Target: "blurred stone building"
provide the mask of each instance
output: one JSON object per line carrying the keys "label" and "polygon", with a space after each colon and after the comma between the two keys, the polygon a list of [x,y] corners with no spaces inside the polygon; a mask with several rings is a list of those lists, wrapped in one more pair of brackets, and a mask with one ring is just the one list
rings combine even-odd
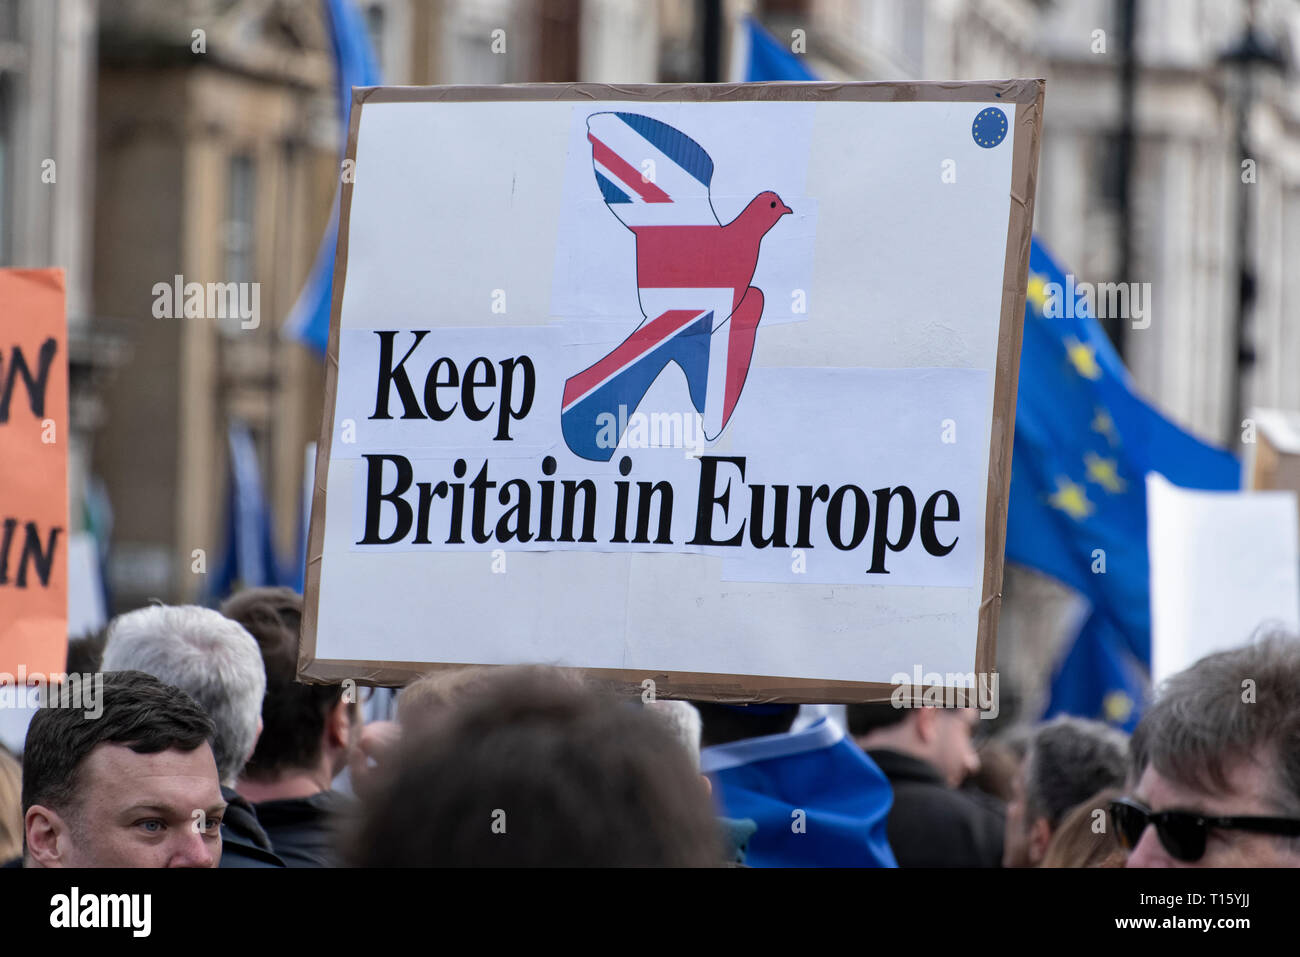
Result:
{"label": "blurred stone building", "polygon": [[[280,334],[330,217],[340,136],[324,0],[0,0],[0,264],[67,266],[73,367],[73,527],[97,478],[114,513],[109,575],[118,608],[148,599],[195,600],[205,593],[192,556],[202,548],[210,571],[225,543],[228,424],[243,421],[254,438],[283,556],[293,555],[298,529],[304,449],[318,434],[323,373],[319,357]],[[1122,345],[1139,390],[1176,421],[1212,442],[1236,443],[1235,407],[1255,404],[1300,410],[1300,325],[1289,304],[1299,301],[1300,191],[1300,84],[1290,55],[1300,37],[1300,0],[813,0],[715,0],[721,23],[717,48],[705,48],[708,0],[358,0],[385,83],[405,84],[555,81],[656,82],[697,80],[711,55],[723,78],[736,73],[730,30],[752,12],[781,40],[800,33],[809,67],[825,78],[880,80],[1045,76],[1048,82],[1035,228],[1081,281],[1151,283],[1150,327],[1124,331]],[[1007,679],[1027,697],[1070,630],[1075,600],[1046,579],[1012,570],[1000,643]],[[154,287],[180,274],[186,282],[256,282],[260,289],[260,322],[154,318]],[[1245,209],[1258,295],[1243,337],[1258,356],[1238,385],[1235,352],[1239,215]],[[1221,58],[1241,38],[1251,10],[1256,34],[1280,53],[1281,68],[1256,70],[1245,101],[1241,74]],[[1244,102],[1254,182],[1243,184],[1234,131]],[[41,162],[57,160],[58,186],[40,183]]]}
{"label": "blurred stone building", "polygon": [[[102,389],[107,415],[94,438],[93,467],[108,489],[115,521],[108,579],[117,607],[129,607],[149,598],[200,600],[226,542],[227,426],[238,421],[249,427],[283,552],[294,542],[305,446],[318,432],[322,372],[319,359],[280,335],[280,325],[298,295],[327,222],[337,167],[338,130],[328,38],[319,4],[286,2],[100,0],[92,295],[98,322],[124,343],[129,356]],[[160,318],[158,285],[234,283],[256,290],[257,314],[251,318],[184,318],[180,304]]]}

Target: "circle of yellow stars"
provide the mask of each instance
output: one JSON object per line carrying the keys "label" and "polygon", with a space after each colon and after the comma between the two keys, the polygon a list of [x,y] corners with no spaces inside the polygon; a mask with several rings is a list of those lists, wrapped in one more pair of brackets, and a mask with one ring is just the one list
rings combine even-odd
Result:
{"label": "circle of yellow stars", "polygon": [[[981,147],[990,148],[999,144],[1005,136],[1007,128],[1007,121],[1005,113],[995,108],[989,108],[980,112],[976,119],[972,133],[974,139]],[[980,121],[986,118],[998,120],[998,130],[989,132],[987,138],[978,131],[981,125]]]}

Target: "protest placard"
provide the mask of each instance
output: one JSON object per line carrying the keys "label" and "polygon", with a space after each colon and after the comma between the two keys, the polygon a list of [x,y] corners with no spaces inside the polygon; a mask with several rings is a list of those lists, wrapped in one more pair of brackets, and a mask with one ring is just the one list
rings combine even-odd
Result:
{"label": "protest placard", "polygon": [[299,673],[309,679],[396,683],[441,665],[537,662],[577,667],[630,688],[713,700],[858,701],[886,696],[901,683],[972,689],[993,668],[1016,387],[1043,89],[1037,79],[974,83],[651,86],[556,85],[356,90],[344,174],[325,410],[316,468]]}
{"label": "protest placard", "polygon": [[0,269],[0,675],[22,684],[25,676],[63,674],[66,655],[68,604],[67,540],[68,509],[67,494],[68,370],[63,270]]}
{"label": "protest placard", "polygon": [[1147,474],[1148,530],[1151,569],[1152,681],[1157,684],[1209,654],[1243,645],[1259,632],[1276,628],[1294,633],[1300,625],[1300,542],[1298,538],[1297,495],[1291,491],[1211,492],[1179,488],[1157,473]]}

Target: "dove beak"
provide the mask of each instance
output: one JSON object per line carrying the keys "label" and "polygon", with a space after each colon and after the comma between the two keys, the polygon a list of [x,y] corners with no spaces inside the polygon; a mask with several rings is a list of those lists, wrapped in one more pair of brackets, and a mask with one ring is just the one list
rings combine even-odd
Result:
{"label": "dove beak", "polygon": [[792,214],[793,211],[787,206],[783,203],[780,203],[780,214],[778,215]]}

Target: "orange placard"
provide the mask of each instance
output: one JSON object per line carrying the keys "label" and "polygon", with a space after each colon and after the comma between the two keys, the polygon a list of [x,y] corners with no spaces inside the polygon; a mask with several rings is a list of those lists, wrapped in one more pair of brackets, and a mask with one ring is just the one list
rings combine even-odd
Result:
{"label": "orange placard", "polygon": [[68,369],[64,277],[62,269],[0,269],[0,683],[23,675],[62,673],[65,669],[68,583]]}

